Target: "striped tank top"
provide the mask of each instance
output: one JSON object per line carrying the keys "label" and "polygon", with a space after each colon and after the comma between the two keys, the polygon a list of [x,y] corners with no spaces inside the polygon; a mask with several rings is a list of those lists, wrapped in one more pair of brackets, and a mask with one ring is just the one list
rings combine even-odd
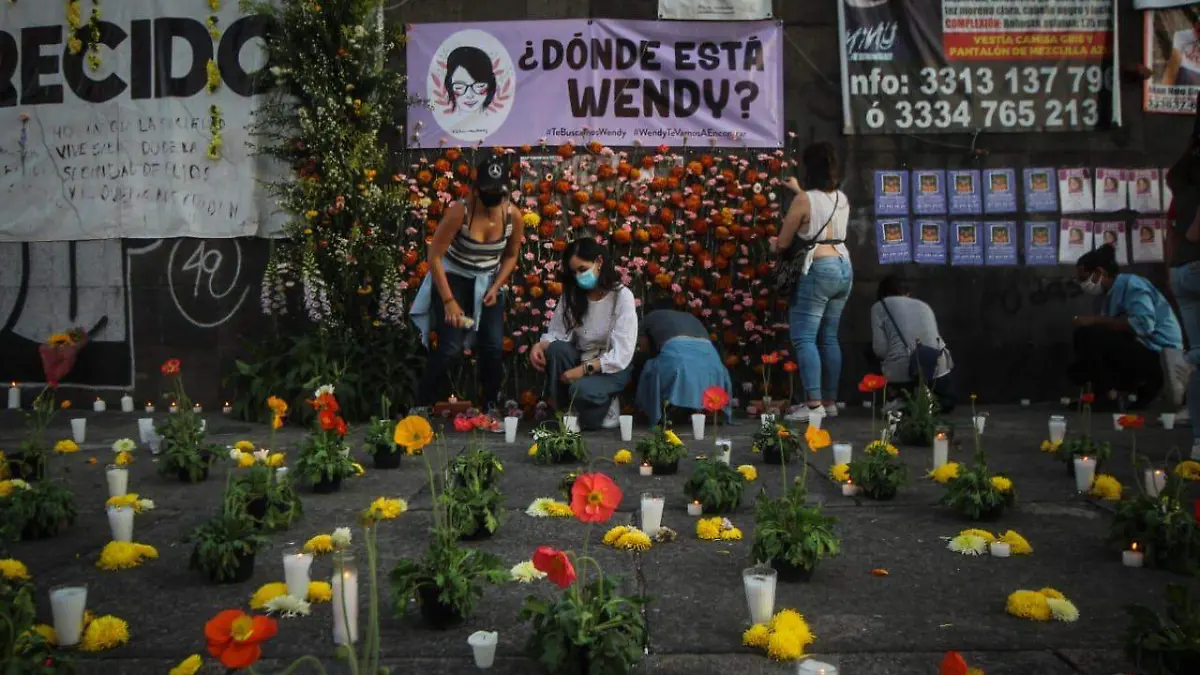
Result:
{"label": "striped tank top", "polygon": [[504,232],[502,237],[494,242],[479,242],[471,236],[470,227],[472,215],[464,202],[464,223],[444,254],[455,263],[469,270],[481,272],[490,272],[497,268],[512,231],[510,212],[507,203],[504,212]]}

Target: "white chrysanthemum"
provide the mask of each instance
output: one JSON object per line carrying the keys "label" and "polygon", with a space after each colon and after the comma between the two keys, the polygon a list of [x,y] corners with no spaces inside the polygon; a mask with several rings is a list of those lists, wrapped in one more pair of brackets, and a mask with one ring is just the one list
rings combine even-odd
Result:
{"label": "white chrysanthemum", "polygon": [[21,479],[16,479],[14,478],[9,481],[10,486],[15,489],[19,489],[28,490],[33,489],[31,485],[25,481]]}
{"label": "white chrysanthemum", "polygon": [[314,393],[314,397],[319,397],[323,394],[333,395],[335,391],[334,386],[330,384],[319,386]]}
{"label": "white chrysanthemum", "polygon": [[555,501],[550,498],[536,498],[525,511],[527,515],[535,517],[546,517],[548,514],[547,506]]}
{"label": "white chrysanthemum", "polygon": [[346,548],[351,544],[352,534],[348,527],[340,527],[335,529],[331,536],[334,547],[342,549]]}
{"label": "white chrysanthemum", "polygon": [[1051,616],[1058,621],[1069,622],[1075,622],[1079,617],[1079,612],[1076,606],[1070,600],[1054,598],[1047,598],[1046,601],[1051,612]]}
{"label": "white chrysanthemum", "polygon": [[270,450],[266,449],[261,449],[253,452],[252,455],[256,462],[260,463],[265,464],[270,454]]}
{"label": "white chrysanthemum", "polygon": [[312,607],[308,601],[288,595],[280,595],[266,602],[265,608],[268,612],[277,613],[286,618],[291,618],[299,616],[309,616]]}
{"label": "white chrysanthemum", "polygon": [[235,448],[230,448],[228,455],[231,460],[235,462],[239,462],[242,452]]}
{"label": "white chrysanthemum", "polygon": [[153,500],[149,499],[140,499],[137,503],[137,510],[142,511],[149,511],[155,509],[155,504]]}
{"label": "white chrysanthemum", "polygon": [[987,549],[987,541],[978,535],[970,534],[961,534],[950,539],[947,549],[965,555],[977,556],[983,554]]}
{"label": "white chrysanthemum", "polygon": [[546,573],[540,571],[536,569],[531,561],[527,560],[514,565],[510,570],[510,574],[513,580],[522,583],[529,583],[547,577]]}
{"label": "white chrysanthemum", "polygon": [[136,443],[131,439],[127,438],[121,438],[114,442],[111,449],[116,453],[133,452],[137,447]]}

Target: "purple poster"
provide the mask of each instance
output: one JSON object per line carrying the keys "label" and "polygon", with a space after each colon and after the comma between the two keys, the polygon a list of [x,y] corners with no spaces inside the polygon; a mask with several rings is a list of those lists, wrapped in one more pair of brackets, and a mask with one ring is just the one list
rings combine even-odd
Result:
{"label": "purple poster", "polygon": [[976,266],[984,264],[983,250],[984,246],[981,231],[983,224],[978,222],[970,221],[953,221],[950,227],[951,265]]}
{"label": "purple poster", "polygon": [[875,212],[877,216],[888,215],[908,216],[908,172],[904,170],[882,170],[875,172]]}
{"label": "purple poster", "polygon": [[946,264],[946,220],[918,220],[913,221],[912,238],[914,242],[914,262],[922,264]]}
{"label": "purple poster", "polygon": [[980,170],[948,170],[947,175],[949,202],[949,213],[955,215],[977,215],[983,213],[983,206]]}
{"label": "purple poster", "polygon": [[914,170],[912,174],[913,213],[919,215],[944,215],[947,211],[945,182],[947,177],[944,170]]}
{"label": "purple poster", "polygon": [[1017,265],[1017,222],[1002,221],[1000,222],[990,222],[981,224],[987,228],[986,264],[990,266]]}
{"label": "purple poster", "polygon": [[1053,266],[1058,264],[1058,252],[1057,239],[1059,224],[1054,221],[1026,221],[1024,225],[1025,233],[1025,264],[1037,266]]}
{"label": "purple poster", "polygon": [[984,201],[984,211],[988,214],[1005,214],[1017,212],[1017,188],[1014,169],[989,169],[984,171],[983,178],[985,194]]}
{"label": "purple poster", "polygon": [[886,264],[907,263],[912,261],[912,251],[911,242],[908,235],[908,223],[907,218],[885,218],[876,220],[877,238],[877,245],[880,264]]}
{"label": "purple poster", "polygon": [[584,19],[570,20],[413,24],[407,26],[407,72],[410,94],[419,99],[409,108],[407,133],[410,146],[469,145],[508,146],[598,142],[606,145],[780,147],[783,143],[783,29],[779,22],[671,22]]}
{"label": "purple poster", "polygon": [[1055,170],[1051,168],[1028,168],[1023,171],[1025,210],[1030,213],[1057,213],[1058,205],[1056,189]]}

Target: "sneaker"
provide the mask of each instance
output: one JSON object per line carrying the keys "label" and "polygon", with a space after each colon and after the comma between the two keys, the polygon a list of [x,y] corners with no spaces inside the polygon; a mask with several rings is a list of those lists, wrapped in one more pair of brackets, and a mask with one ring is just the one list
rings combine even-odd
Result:
{"label": "sneaker", "polygon": [[837,417],[839,413],[839,410],[836,404],[824,406],[825,414],[827,418]]}
{"label": "sneaker", "polygon": [[619,398],[614,398],[611,403],[609,408],[602,422],[602,429],[614,429],[619,427],[619,419],[621,410]]}
{"label": "sneaker", "polygon": [[812,415],[811,411],[817,409],[809,409],[806,405],[793,408],[785,417],[786,420],[792,422],[809,422]]}
{"label": "sneaker", "polygon": [[1167,392],[1171,405],[1177,407],[1182,405],[1186,393],[1187,383],[1194,367],[1187,361],[1184,351],[1170,348],[1161,350],[1161,360]]}
{"label": "sneaker", "polygon": [[1190,426],[1190,414],[1187,407],[1182,407],[1176,414],[1175,422],[1176,426]]}

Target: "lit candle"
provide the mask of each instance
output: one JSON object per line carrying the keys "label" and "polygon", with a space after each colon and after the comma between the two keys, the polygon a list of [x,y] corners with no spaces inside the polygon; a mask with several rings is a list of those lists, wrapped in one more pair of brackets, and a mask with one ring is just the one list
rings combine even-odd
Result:
{"label": "lit candle", "polygon": [[833,461],[835,465],[840,464],[847,464],[851,461],[852,447],[850,444],[842,443],[833,444]]}
{"label": "lit candle", "polygon": [[106,405],[105,401],[98,397],[93,404],[93,408],[95,412],[102,412],[106,411]]}
{"label": "lit candle", "polygon": [[331,584],[334,627],[334,644],[345,645],[357,642],[358,613],[357,573],[352,555],[342,552],[335,564],[335,569]]}
{"label": "lit candle", "polygon": [[1061,405],[1066,406],[1071,406],[1072,404],[1072,399],[1068,397],[1062,397],[1060,400]]}
{"label": "lit candle", "polygon": [[72,430],[73,439],[75,443],[80,444],[84,443],[86,439],[86,424],[87,420],[83,418],[70,419],[70,423]]}
{"label": "lit candle", "polygon": [[106,468],[106,476],[109,495],[111,497],[123,496],[128,493],[128,472],[125,467],[114,465],[108,465]]}
{"label": "lit candle", "polygon": [[144,407],[144,411],[147,413],[151,413],[155,412],[155,407],[152,402],[148,401],[147,402]]}
{"label": "lit candle", "polygon": [[655,536],[661,527],[662,515],[665,503],[665,498],[661,495],[646,493],[641,494],[640,508],[641,514],[641,530],[646,534],[651,537]]}
{"label": "lit candle", "polygon": [[127,413],[134,411],[134,400],[130,395],[126,394],[120,398],[121,410]]}
{"label": "lit candle", "polygon": [[633,415],[622,415],[618,417],[621,437],[624,442],[630,442],[632,439],[632,435]]}
{"label": "lit candle", "polygon": [[802,663],[798,671],[798,675],[839,675],[839,670],[835,665],[813,659],[810,659]]}
{"label": "lit candle", "polygon": [[1136,568],[1142,567],[1144,563],[1144,553],[1139,548],[1138,544],[1135,542],[1131,544],[1131,549],[1122,552],[1122,564],[1127,567]]}
{"label": "lit candle", "polygon": [[178,410],[178,406],[175,402],[171,402],[169,405],[169,412],[172,413],[176,413]]}
{"label": "lit candle", "polygon": [[973,417],[973,422],[976,428],[978,434],[983,435],[986,422],[986,415],[978,415]]}
{"label": "lit candle", "polygon": [[776,591],[777,571],[768,567],[756,567],[744,570],[743,575],[744,589],[751,617],[751,624],[768,624],[772,618]]}
{"label": "lit candle", "polygon": [[692,414],[691,417],[693,433],[693,438],[696,440],[703,440],[705,436],[706,415],[702,414]]}
{"label": "lit candle", "polygon": [[937,427],[933,443],[933,469],[935,470],[945,465],[948,461],[949,437],[949,430],[945,427]]}
{"label": "lit candle", "polygon": [[1090,488],[1093,481],[1096,469],[1096,459],[1086,456],[1078,456],[1073,459],[1076,485],[1078,493],[1086,493]]}
{"label": "lit candle", "polygon": [[288,595],[302,600],[307,597],[310,578],[310,568],[314,557],[299,550],[292,550],[284,553],[283,560],[285,579],[288,590]]}
{"label": "lit candle", "polygon": [[10,385],[8,392],[7,409],[20,409],[21,405],[21,389],[17,382],[13,381]]}
{"label": "lit candle", "polygon": [[458,400],[456,396],[452,394],[448,397],[448,402],[451,404],[456,404]]}
{"label": "lit candle", "polygon": [[1011,553],[1011,547],[1009,543],[1000,541],[994,541],[989,543],[989,551],[992,556],[1004,558],[1009,557]]}
{"label": "lit candle", "polygon": [[687,511],[689,516],[698,516],[702,515],[703,509],[702,504],[698,501],[695,500],[687,505]]}
{"label": "lit candle", "polygon": [[86,584],[75,586],[61,586],[51,589],[50,596],[53,623],[59,647],[67,647],[77,645],[80,641],[83,625],[84,614],[86,609],[87,591]]}
{"label": "lit candle", "polygon": [[1058,444],[1063,442],[1066,433],[1067,423],[1064,416],[1058,415],[1052,415],[1049,420],[1049,439],[1051,443]]}
{"label": "lit candle", "polygon": [[196,413],[200,413],[202,412],[202,408],[201,404],[197,403],[193,405],[193,412]]}
{"label": "lit candle", "polygon": [[646,477],[653,475],[653,468],[651,464],[645,461],[639,468],[639,472],[641,476]]}
{"label": "lit candle", "polygon": [[112,541],[123,542],[132,542],[134,518],[134,509],[129,507],[108,507],[107,512]]}
{"label": "lit candle", "polygon": [[1144,472],[1144,485],[1147,495],[1151,497],[1158,497],[1165,487],[1166,480],[1166,476],[1165,472],[1159,469],[1146,469]]}
{"label": "lit candle", "polygon": [[843,496],[852,497],[857,495],[860,489],[859,486],[853,484],[851,480],[848,479],[841,487]]}
{"label": "lit candle", "polygon": [[224,414],[229,414],[233,411],[230,402],[226,401],[221,409]]}
{"label": "lit candle", "polygon": [[862,407],[865,409],[871,409],[873,406],[873,402],[868,400],[862,402]]}

